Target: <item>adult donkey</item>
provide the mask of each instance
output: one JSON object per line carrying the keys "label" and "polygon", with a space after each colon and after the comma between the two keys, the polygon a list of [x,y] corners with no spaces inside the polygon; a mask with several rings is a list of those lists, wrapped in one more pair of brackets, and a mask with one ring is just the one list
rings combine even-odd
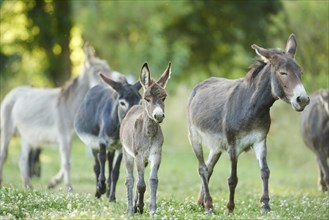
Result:
{"label": "adult donkey", "polygon": [[[123,82],[117,82],[108,78],[101,74],[100,76],[107,85],[103,84],[98,85],[90,89],[86,95],[75,117],[74,126],[77,133],[80,138],[86,145],[92,149],[95,162],[94,165],[94,170],[96,177],[96,191],[95,195],[98,199],[106,192],[105,175],[105,162],[107,156],[109,169],[108,188],[107,195],[110,201],[115,201],[115,189],[119,174],[120,165],[122,158],[121,144],[119,142],[119,131],[121,122],[129,109],[140,102],[141,96],[138,91],[141,87],[140,83],[138,82],[132,85],[125,81]],[[106,156],[107,147],[109,146],[107,155]]]}
{"label": "adult donkey", "polygon": [[[295,36],[291,35],[288,40],[285,52],[283,52],[279,49],[265,49],[255,45],[251,46],[262,60],[255,63],[245,77],[241,79],[233,80],[213,77],[204,81],[195,87],[189,99],[187,110],[188,114],[188,118],[189,138],[199,163],[199,172],[202,182],[202,186],[198,203],[204,206],[207,212],[212,212],[213,206],[208,184],[214,168],[223,151],[227,151],[230,159],[231,171],[228,180],[229,190],[228,213],[232,213],[235,206],[234,199],[235,188],[238,182],[237,173],[237,163],[239,154],[251,147],[254,149],[260,167],[263,184],[263,193],[261,198],[262,210],[270,211],[268,189],[268,181],[270,172],[266,160],[266,137],[269,130],[271,121],[270,116],[270,108],[277,99],[281,99],[290,104],[295,111],[302,111],[309,102],[309,98],[301,82],[301,69],[296,63],[294,58],[297,46]],[[210,151],[208,159],[206,163],[204,161],[202,145],[207,146]]]}
{"label": "adult donkey", "polygon": [[106,62],[94,56],[93,50],[89,45],[85,45],[85,52],[86,57],[83,68],[78,77],[66,84],[65,86],[52,89],[40,88],[36,88],[29,86],[21,86],[14,89],[9,92],[4,99],[1,105],[1,140],[0,163],[0,187],[2,182],[2,176],[3,166],[10,140],[15,132],[21,137],[21,151],[19,164],[25,187],[31,188],[28,160],[29,150],[36,147],[43,147],[48,144],[59,144],[61,160],[61,167],[59,172],[52,179],[47,188],[55,187],[64,178],[65,185],[67,190],[71,190],[70,175],[70,153],[71,141],[74,130],[73,125],[74,116],[82,100],[89,89],[93,86],[101,82],[97,73],[101,71],[110,76],[112,72]]}
{"label": "adult donkey", "polygon": [[[150,163],[150,180],[149,178],[151,192],[150,193],[150,214],[153,215],[156,210],[156,196],[158,184],[158,170],[160,165],[163,140],[163,136],[160,125],[164,118],[164,102],[167,95],[165,89],[166,84],[171,74],[171,65],[170,63],[158,81],[155,81],[151,78],[149,69],[147,63],[145,63],[142,68],[140,76],[140,81],[144,89],[144,100],[142,101],[142,105],[134,106],[127,114],[122,123],[120,131],[120,137],[123,147],[123,151],[126,167],[126,183],[128,202],[128,213],[130,217],[137,211],[143,214],[144,202],[144,195],[146,188],[144,177],[145,168],[149,161]],[[132,197],[134,181],[133,172],[135,159],[136,163],[138,178],[135,202],[134,207],[133,204]]]}
{"label": "adult donkey", "polygon": [[302,112],[301,117],[301,130],[303,138],[305,143],[316,155],[317,160],[319,169],[319,183],[321,187],[322,191],[327,191],[329,184],[329,167],[327,161],[329,157],[329,89],[321,89],[313,94],[311,97],[310,105]]}

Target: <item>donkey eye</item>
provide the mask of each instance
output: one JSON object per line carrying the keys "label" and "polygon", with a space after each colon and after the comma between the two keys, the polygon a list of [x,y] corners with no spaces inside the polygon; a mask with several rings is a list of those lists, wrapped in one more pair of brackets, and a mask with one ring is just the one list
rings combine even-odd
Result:
{"label": "donkey eye", "polygon": [[126,102],[122,100],[120,100],[119,103],[122,107],[125,107],[126,106]]}
{"label": "donkey eye", "polygon": [[166,97],[163,97],[161,99],[163,103],[166,99]]}
{"label": "donkey eye", "polygon": [[146,97],[145,97],[144,100],[148,102],[152,101],[148,98]]}
{"label": "donkey eye", "polygon": [[287,72],[280,72],[281,75],[287,75]]}

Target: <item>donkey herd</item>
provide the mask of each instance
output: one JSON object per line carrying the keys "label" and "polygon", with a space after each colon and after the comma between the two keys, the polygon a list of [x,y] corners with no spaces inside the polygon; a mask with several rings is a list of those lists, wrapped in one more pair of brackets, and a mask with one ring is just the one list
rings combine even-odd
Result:
{"label": "donkey herd", "polygon": [[[147,63],[142,66],[139,79],[136,83],[130,85],[124,75],[112,70],[105,61],[95,57],[92,47],[86,44],[84,65],[79,76],[62,87],[50,89],[21,86],[13,89],[6,95],[1,104],[0,188],[2,184],[2,174],[10,140],[15,133],[21,137],[21,147],[19,166],[25,188],[32,188],[30,180],[32,175],[40,175],[40,162],[38,158],[42,148],[49,144],[58,144],[61,161],[60,171],[49,182],[48,188],[53,188],[63,180],[68,191],[72,190],[70,179],[70,162],[71,142],[75,132],[83,143],[92,150],[94,161],[94,170],[96,177],[96,188],[95,197],[99,198],[106,193],[110,201],[116,201],[115,193],[122,157],[124,161],[126,170],[126,186],[128,202],[128,215],[132,216],[135,212],[143,213],[146,187],[144,176],[146,166],[150,163],[150,204],[149,211],[152,216],[156,211],[156,199],[158,184],[158,175],[164,138],[160,125],[165,117],[164,105],[167,94],[165,88],[171,74],[171,62],[157,81],[153,79]],[[213,170],[223,151],[228,153],[230,160],[230,174],[228,179],[229,195],[227,206],[228,213],[232,213],[235,207],[234,199],[235,189],[238,183],[237,170],[238,156],[249,148],[253,149],[260,168],[262,183],[261,210],[270,211],[268,185],[270,173],[266,158],[267,154],[266,138],[271,124],[270,109],[274,102],[280,99],[291,105],[292,109],[301,113],[301,129],[305,143],[316,155],[320,172],[320,184],[324,192],[329,188],[329,169],[327,161],[329,154],[329,89],[321,89],[309,98],[301,81],[302,70],[295,60],[297,44],[293,33],[288,39],[285,50],[277,49],[265,49],[256,45],[251,46],[259,57],[252,66],[244,78],[234,80],[212,77],[198,84],[192,91],[187,104],[187,116],[189,139],[198,161],[198,170],[201,180],[201,189],[198,202],[209,213],[213,212],[212,196],[210,194],[209,183]],[[136,165],[137,174],[136,195],[133,203],[134,167]],[[203,147],[207,147],[209,151],[208,160],[204,160]],[[105,170],[106,161],[108,161],[108,178],[106,183]],[[143,94],[138,93],[143,87]]]}

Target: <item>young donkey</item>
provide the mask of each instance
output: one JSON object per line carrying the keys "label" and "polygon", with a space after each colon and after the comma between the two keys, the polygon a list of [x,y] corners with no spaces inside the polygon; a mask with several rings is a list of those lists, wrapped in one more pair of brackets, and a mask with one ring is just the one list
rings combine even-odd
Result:
{"label": "young donkey", "polygon": [[[302,111],[309,102],[309,98],[301,82],[301,69],[296,63],[294,58],[297,45],[294,35],[291,35],[288,40],[285,52],[283,52],[279,49],[265,49],[253,44],[252,47],[261,58],[263,60],[254,64],[244,79],[230,80],[222,78],[210,78],[201,83],[194,88],[189,100],[187,109],[188,113],[189,138],[199,163],[199,174],[202,180],[202,185],[198,204],[205,206],[207,212],[211,212],[213,207],[208,185],[214,167],[223,151],[227,151],[230,159],[231,171],[228,181],[229,189],[229,200],[227,206],[229,214],[235,208],[234,197],[235,189],[238,182],[237,173],[237,163],[239,154],[251,147],[254,149],[260,167],[263,184],[263,194],[261,198],[262,210],[270,211],[268,189],[268,181],[270,173],[267,163],[266,156],[266,137],[269,130],[271,121],[270,116],[270,108],[277,99],[281,99],[290,104],[295,111]],[[207,146],[210,151],[208,159],[206,163],[204,161],[203,151],[201,145]]]}
{"label": "young donkey", "polygon": [[[119,170],[122,156],[121,146],[119,142],[119,131],[121,122],[130,108],[140,102],[141,96],[138,92],[141,86],[139,81],[132,85],[125,81],[121,82],[110,79],[101,74],[102,79],[109,85],[101,84],[90,89],[86,95],[75,117],[74,126],[77,133],[80,138],[86,145],[92,149],[95,161],[94,170],[96,177],[96,192],[95,196],[99,198],[106,192],[105,177],[105,163],[108,158],[109,175],[108,180],[108,188],[107,195],[111,201],[115,201],[115,189],[119,174]],[[107,149],[108,151],[106,156]]]}
{"label": "young donkey", "polygon": [[[134,106],[127,114],[122,123],[120,130],[120,137],[123,147],[123,152],[126,168],[126,183],[128,202],[128,213],[131,217],[137,211],[141,213],[143,212],[144,204],[143,199],[146,188],[144,180],[144,171],[149,161],[150,163],[150,177],[149,182],[151,191],[150,194],[150,214],[153,215],[156,210],[156,196],[158,184],[158,177],[157,175],[161,160],[161,155],[163,140],[163,136],[160,125],[164,118],[164,102],[167,95],[165,89],[166,84],[171,74],[171,65],[170,63],[158,81],[156,82],[151,78],[149,69],[147,63],[145,63],[142,68],[140,76],[140,81],[144,89],[144,99],[141,105]],[[135,159],[138,174],[137,189],[135,201],[135,205],[133,206],[132,198],[134,179],[133,175],[134,163]]]}

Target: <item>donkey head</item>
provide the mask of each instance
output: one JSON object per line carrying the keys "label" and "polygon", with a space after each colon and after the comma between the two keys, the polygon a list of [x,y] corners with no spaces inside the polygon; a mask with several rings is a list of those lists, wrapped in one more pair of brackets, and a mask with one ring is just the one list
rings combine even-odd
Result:
{"label": "donkey head", "polygon": [[140,81],[144,89],[144,97],[143,95],[144,100],[143,104],[145,108],[147,114],[149,118],[153,120],[157,123],[161,123],[165,117],[164,112],[164,102],[166,98],[167,94],[165,90],[165,87],[169,78],[171,74],[171,63],[168,64],[168,66],[158,81],[154,81],[151,77],[151,73],[146,62],[142,67],[140,77]]}
{"label": "donkey head", "polygon": [[134,105],[139,104],[141,97],[139,91],[141,87],[141,85],[139,81],[132,85],[130,84],[125,80],[122,81],[124,82],[116,81],[115,81],[105,76],[101,73],[100,76],[104,82],[111,86],[118,94],[117,102],[118,108],[118,117],[120,122],[125,116],[129,109]]}
{"label": "donkey head", "polygon": [[100,78],[99,79],[99,75],[100,71],[105,76],[113,78],[112,75],[113,72],[106,61],[99,58],[95,56],[94,48],[87,42],[84,47],[85,57],[85,59],[83,73],[86,77],[86,82],[87,80],[89,84],[89,88],[101,83],[102,82]]}
{"label": "donkey head", "polygon": [[294,35],[292,34],[289,38],[287,43],[285,52],[283,52],[279,49],[265,49],[260,47],[255,44],[251,46],[256,52],[265,62],[270,64],[271,68],[271,81],[272,93],[275,98],[279,98],[290,104],[294,110],[298,111],[302,111],[309,103],[309,98],[301,82],[301,73],[302,71],[299,65],[296,63],[295,58],[297,43]]}

